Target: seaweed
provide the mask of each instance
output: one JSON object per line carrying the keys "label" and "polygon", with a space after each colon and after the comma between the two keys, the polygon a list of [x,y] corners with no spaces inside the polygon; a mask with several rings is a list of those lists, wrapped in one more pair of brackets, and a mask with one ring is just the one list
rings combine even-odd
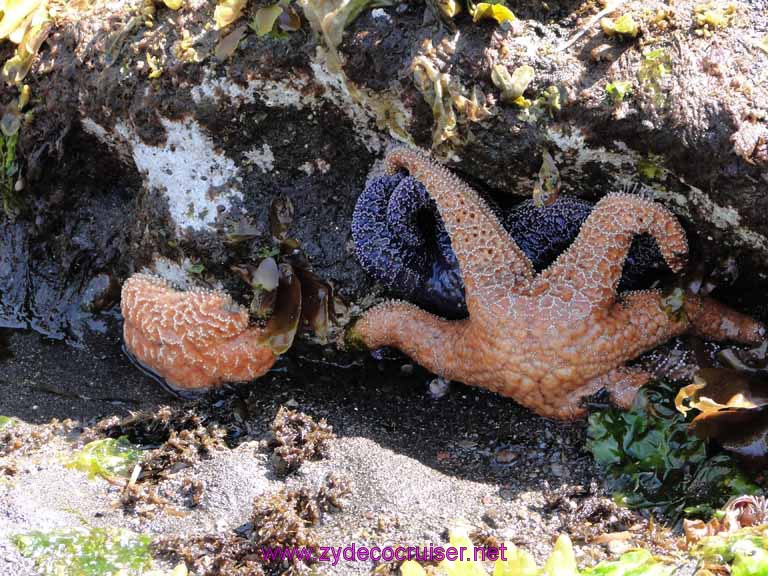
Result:
{"label": "seaweed", "polygon": [[214,16],[215,28],[218,30],[225,28],[239,19],[242,15],[247,3],[247,0],[220,0],[217,5],[214,11]]}
{"label": "seaweed", "polygon": [[116,438],[124,437],[134,444],[147,448],[141,460],[141,469],[140,481],[151,480],[155,481],[166,478],[182,468],[190,466],[201,459],[208,458],[215,450],[225,447],[226,430],[190,409],[174,408],[163,406],[153,413],[138,413],[124,419],[112,418],[101,421],[88,434]]}
{"label": "seaweed", "polygon": [[327,456],[328,442],[335,438],[332,429],[323,418],[317,423],[310,417],[300,412],[281,407],[276,415],[271,427],[272,433],[268,445],[272,451],[271,462],[278,474],[283,476],[298,470],[304,460],[323,458]]}
{"label": "seaweed", "polygon": [[614,19],[605,17],[600,20],[600,24],[604,34],[610,37],[616,37],[621,40],[633,39],[637,37],[640,30],[638,25],[631,15],[626,14]]}
{"label": "seaweed", "polygon": [[[768,466],[768,378],[765,371],[758,371],[746,366],[742,369],[708,368],[699,370],[694,376],[694,382],[680,390],[675,400],[676,407],[683,415],[694,409],[699,412],[690,424],[691,430],[702,439],[714,441],[741,460],[747,467],[758,469]],[[726,357],[738,359],[735,355]]]}
{"label": "seaweed", "polygon": [[682,573],[693,573],[681,568],[692,568],[697,575],[730,574],[734,576],[763,576],[768,573],[768,524],[757,527],[744,528],[730,534],[711,536],[703,539],[686,554],[675,554],[675,558],[654,556],[650,551],[642,548],[633,549],[622,554],[618,559],[603,561],[594,566],[579,570],[570,538],[564,534],[559,536],[549,557],[543,566],[539,567],[531,554],[510,543],[505,543],[503,549],[497,543],[489,544],[497,549],[499,557],[493,564],[492,570],[488,570],[488,563],[477,559],[485,559],[489,550],[477,547],[465,529],[450,530],[449,534],[450,546],[457,549],[461,547],[470,552],[462,560],[441,560],[437,567],[429,566],[429,572],[418,562],[412,559],[401,563],[400,572],[401,576],[424,576],[436,574],[443,576],[536,576],[669,576]]}
{"label": "seaweed", "polygon": [[[85,437],[121,438],[143,448],[141,456],[129,479],[109,478],[111,482],[121,486],[120,503],[124,512],[146,517],[153,517],[158,509],[174,515],[181,515],[185,513],[170,506],[169,502],[157,494],[156,483],[201,460],[211,456],[213,452],[226,446],[225,440],[228,430],[190,409],[163,407],[152,413],[140,412],[126,418],[113,417],[104,420],[85,432]],[[181,488],[190,507],[198,505],[204,492],[202,484],[193,482]]]}
{"label": "seaweed", "polygon": [[279,569],[280,574],[301,572],[306,565],[306,560],[296,555],[289,562],[288,572],[284,571],[285,566],[271,558],[265,557],[264,550],[279,547],[286,550],[298,547],[316,548],[317,544],[312,528],[322,519],[323,514],[343,507],[345,497],[351,493],[350,483],[330,473],[316,491],[305,487],[294,490],[283,490],[255,497],[250,522],[227,534],[212,534],[193,536],[160,537],[153,545],[153,552],[157,555],[177,561],[182,560],[190,566],[195,573],[210,576],[261,576],[272,568]]}
{"label": "seaweed", "polygon": [[624,101],[632,92],[632,83],[629,81],[623,81],[617,80],[606,85],[605,90],[606,94],[610,99],[613,105],[616,105]]}
{"label": "seaweed", "polygon": [[254,17],[249,24],[250,28],[256,32],[257,36],[269,36],[276,39],[284,39],[288,37],[288,33],[299,30],[301,26],[301,19],[299,15],[291,5],[290,0],[281,0],[274,4],[257,9]]}
{"label": "seaweed", "polygon": [[694,32],[697,36],[709,37],[716,30],[728,27],[733,21],[737,12],[737,7],[735,3],[724,4],[721,2],[707,2],[694,7],[694,17],[696,24]]}
{"label": "seaweed", "polygon": [[694,549],[693,554],[701,558],[706,565],[712,565],[716,566],[729,565],[731,576],[762,576],[768,573],[768,524],[763,526],[742,529],[732,534],[712,536],[702,539]]}
{"label": "seaweed", "polygon": [[141,457],[141,451],[136,449],[124,435],[118,439],[108,438],[93,441],[87,444],[73,455],[72,459],[67,463],[67,467],[73,468],[87,473],[90,478],[97,476],[107,477],[120,476],[129,476]]}
{"label": "seaweed", "polygon": [[592,453],[598,465],[606,472],[608,485],[618,500],[631,507],[663,515],[675,522],[685,515],[710,513],[732,496],[759,492],[760,488],[746,477],[731,457],[725,454],[711,454],[702,440],[689,432],[687,420],[676,412],[674,404],[675,388],[668,383],[658,382],[641,389],[632,408],[626,412],[614,409],[592,414],[589,419],[587,447]]}
{"label": "seaweed", "polygon": [[66,574],[81,576],[108,576],[114,574],[140,574],[151,567],[150,545],[151,539],[149,535],[137,534],[124,529],[110,528],[74,528],[46,532],[36,531],[14,536],[12,541],[23,555],[32,559],[44,576],[60,576]]}
{"label": "seaweed", "polygon": [[16,154],[16,148],[18,141],[18,129],[13,134],[7,134],[4,130],[0,137],[0,196],[2,200],[2,208],[6,215],[12,215],[18,212],[20,208],[20,202],[17,193],[16,186],[19,169]]}
{"label": "seaweed", "polygon": [[472,0],[467,0],[468,10],[472,17],[475,23],[486,19],[495,20],[497,24],[502,24],[514,22],[516,18],[513,12],[508,8],[503,0],[491,0],[487,2],[482,2],[476,3]]}
{"label": "seaweed", "polygon": [[0,457],[12,454],[26,454],[34,452],[44,445],[50,443],[55,436],[69,431],[76,426],[75,422],[69,419],[60,421],[54,417],[47,424],[36,426],[30,426],[13,419],[13,425],[6,425],[0,432]]}
{"label": "seaweed", "polygon": [[512,103],[520,107],[527,107],[531,105],[531,101],[522,96],[535,76],[535,70],[529,65],[523,65],[518,67],[510,74],[506,66],[499,64],[493,67],[491,78],[493,83],[501,89],[501,101],[507,103]]}
{"label": "seaweed", "polygon": [[660,107],[666,103],[666,97],[662,81],[671,71],[672,59],[662,48],[644,50],[640,66],[637,73],[637,77],[640,84],[648,93],[655,106]]}

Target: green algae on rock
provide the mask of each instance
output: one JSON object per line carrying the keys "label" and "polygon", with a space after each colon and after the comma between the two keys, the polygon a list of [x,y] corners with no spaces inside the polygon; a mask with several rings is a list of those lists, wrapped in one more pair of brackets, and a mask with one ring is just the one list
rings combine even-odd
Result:
{"label": "green algae on rock", "polygon": [[630,14],[626,14],[619,17],[615,20],[607,17],[601,19],[600,24],[603,31],[607,36],[615,36],[622,40],[633,39],[637,37],[640,30],[638,25]]}
{"label": "green algae on rock", "polygon": [[611,82],[606,85],[605,90],[606,94],[614,105],[621,103],[627,97],[632,94],[632,84],[630,81],[626,81],[616,80],[618,81]]}

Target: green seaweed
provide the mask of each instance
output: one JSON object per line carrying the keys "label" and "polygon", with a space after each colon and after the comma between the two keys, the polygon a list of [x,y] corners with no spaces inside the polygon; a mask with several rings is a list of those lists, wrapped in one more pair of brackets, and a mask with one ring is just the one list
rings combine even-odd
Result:
{"label": "green seaweed", "polygon": [[104,477],[113,476],[130,476],[135,464],[140,460],[142,452],[129,442],[124,435],[117,439],[107,438],[94,441],[87,444],[73,455],[72,459],[66,466],[88,473],[89,477],[94,478],[97,474]]}
{"label": "green seaweed", "polygon": [[694,33],[698,36],[710,36],[714,30],[726,28],[732,24],[737,12],[737,7],[733,2],[726,5],[720,2],[708,2],[694,7],[694,16],[696,23],[696,27]]}
{"label": "green seaweed", "polygon": [[606,94],[614,105],[616,105],[624,101],[626,97],[632,93],[632,83],[629,81],[623,81],[617,80],[606,85],[605,90]]}
{"label": "green seaweed", "polygon": [[632,408],[628,411],[610,409],[590,415],[587,446],[599,466],[605,470],[609,486],[617,500],[633,508],[646,509],[676,521],[685,515],[710,513],[725,502],[730,496],[759,493],[761,489],[747,478],[727,454],[709,455],[705,443],[688,430],[688,422],[675,409],[673,400],[677,389],[660,381],[641,389]]}
{"label": "green seaweed", "polygon": [[667,171],[663,166],[661,157],[653,155],[649,155],[647,158],[640,159],[637,164],[637,170],[641,177],[648,181],[657,180],[662,180],[667,176]]}
{"label": "green seaweed", "polygon": [[730,565],[730,576],[765,576],[768,572],[768,526],[764,526],[744,528],[729,534],[722,534],[703,538],[693,551],[693,555],[713,564],[725,564]]}
{"label": "green seaweed", "polygon": [[615,36],[622,40],[633,39],[637,37],[639,33],[639,26],[634,20],[631,15],[623,15],[615,20],[608,18],[602,18],[600,24],[603,31],[609,37]]}
{"label": "green seaweed", "polygon": [[[577,567],[575,555],[570,539],[565,535],[561,535],[557,540],[550,556],[543,567],[539,568],[532,555],[511,543],[507,543],[504,558],[496,560],[491,573],[484,564],[477,561],[442,561],[436,573],[447,576],[533,576],[670,576],[676,572],[676,566],[655,557],[649,551],[642,549],[632,550],[622,555],[618,560],[602,562],[591,568],[579,571]],[[462,547],[469,550],[474,549],[474,544],[467,534],[452,531],[450,537],[450,545],[456,548]],[[400,573],[404,576],[426,576],[427,572],[416,562],[411,560],[402,564]]]}
{"label": "green seaweed", "polygon": [[557,86],[551,85],[542,91],[535,104],[540,106],[549,113],[550,116],[553,116],[562,109],[561,98],[561,93]]}
{"label": "green seaweed", "polygon": [[[707,537],[683,555],[656,557],[649,550],[638,548],[624,553],[618,559],[603,561],[594,566],[578,570],[574,550],[569,537],[563,534],[559,536],[550,557],[540,568],[531,554],[509,542],[505,544],[504,558],[497,559],[491,568],[490,563],[473,560],[457,561],[443,560],[434,572],[428,573],[444,576],[529,576],[670,576],[681,573],[680,569],[683,565],[697,568],[696,575],[729,574],[733,576],[768,576],[768,524],[757,527],[745,528],[733,533]],[[449,531],[451,547],[473,550],[476,546],[464,528]],[[403,563],[400,568],[402,576],[427,576],[427,571],[416,561],[410,560]]]}
{"label": "green seaweed", "polygon": [[0,138],[0,194],[2,198],[3,210],[7,216],[14,214],[19,210],[20,204],[20,200],[17,193],[16,187],[19,168],[16,155],[16,149],[19,135],[18,128],[14,132],[8,133],[4,128]]}
{"label": "green seaweed", "polygon": [[8,416],[2,415],[0,415],[0,430],[11,427],[15,424],[15,420],[12,418]]}
{"label": "green seaweed", "polygon": [[391,0],[299,0],[298,4],[303,8],[305,15],[315,30],[322,32],[328,46],[334,51],[341,43],[345,28],[353,22],[364,10],[392,6]]}
{"label": "green seaweed", "polygon": [[623,554],[618,560],[612,561],[604,561],[593,567],[581,572],[581,576],[670,576],[675,572],[676,568],[674,565],[663,563],[655,558],[649,551],[642,549],[637,549]]}
{"label": "green seaweed", "polygon": [[301,20],[298,14],[290,4],[290,0],[282,0],[272,5],[261,7],[257,10],[249,25],[256,33],[259,37],[268,36],[277,39],[284,39],[288,38],[288,33],[300,29],[301,25]]}
{"label": "green seaweed", "polygon": [[35,531],[14,536],[12,541],[23,555],[32,559],[42,574],[46,576],[85,576],[140,575],[151,567],[150,536],[134,533],[125,529],[109,528],[73,528],[47,532]]}
{"label": "green seaweed", "polygon": [[643,52],[643,57],[637,75],[639,81],[642,87],[646,89],[657,107],[663,106],[666,102],[666,98],[664,92],[661,80],[671,72],[671,57],[661,48],[651,50],[647,50]]}

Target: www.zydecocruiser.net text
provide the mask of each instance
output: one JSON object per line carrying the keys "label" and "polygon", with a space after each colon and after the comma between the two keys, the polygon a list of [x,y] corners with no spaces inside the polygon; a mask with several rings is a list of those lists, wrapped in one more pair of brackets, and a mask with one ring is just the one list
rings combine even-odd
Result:
{"label": "www.zydecocruiser.net text", "polygon": [[438,546],[406,547],[402,546],[369,547],[352,544],[344,547],[333,547],[319,546],[315,549],[306,547],[262,547],[262,557],[269,562],[277,562],[297,560],[308,562],[328,562],[335,566],[341,561],[351,562],[382,561],[386,562],[412,560],[421,562],[460,561],[472,560],[477,561],[494,561],[499,560],[506,561],[507,547],[503,544],[498,547],[474,547],[471,551],[468,547]]}

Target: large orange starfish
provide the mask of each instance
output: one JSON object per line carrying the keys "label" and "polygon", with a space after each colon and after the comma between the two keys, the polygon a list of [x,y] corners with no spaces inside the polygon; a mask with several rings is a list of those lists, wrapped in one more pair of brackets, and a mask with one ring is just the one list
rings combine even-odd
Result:
{"label": "large orange starfish", "polygon": [[121,308],[124,319],[123,335],[126,348],[139,364],[161,379],[176,393],[187,395],[193,391],[201,391],[229,382],[245,382],[260,377],[270,369],[279,355],[290,347],[297,328],[300,309],[300,285],[289,278],[286,284],[288,311],[282,310],[280,300],[276,306],[276,311],[265,327],[251,326],[247,309],[239,305],[223,292],[207,290],[178,291],[161,278],[146,274],[135,274],[125,282],[122,289]]}
{"label": "large orange starfish", "polygon": [[691,330],[711,339],[758,343],[766,333],[763,325],[708,298],[686,293],[682,314],[672,315],[665,311],[660,291],[645,291],[616,294],[624,260],[635,234],[652,234],[671,270],[680,271],[687,253],[686,234],[673,215],[662,206],[634,195],[612,193],[601,200],[583,225],[575,242],[547,269],[536,275],[530,262],[477,193],[418,149],[402,148],[388,153],[385,164],[389,172],[404,168],[424,184],[437,205],[459,262],[465,286],[469,318],[449,322],[406,302],[390,301],[368,310],[351,329],[348,337],[372,349],[393,345],[431,371],[448,379],[487,388],[508,396],[544,416],[570,420],[584,415],[581,399],[605,387],[620,406],[630,406],[637,389],[650,375],[622,364],[670,338]]}

